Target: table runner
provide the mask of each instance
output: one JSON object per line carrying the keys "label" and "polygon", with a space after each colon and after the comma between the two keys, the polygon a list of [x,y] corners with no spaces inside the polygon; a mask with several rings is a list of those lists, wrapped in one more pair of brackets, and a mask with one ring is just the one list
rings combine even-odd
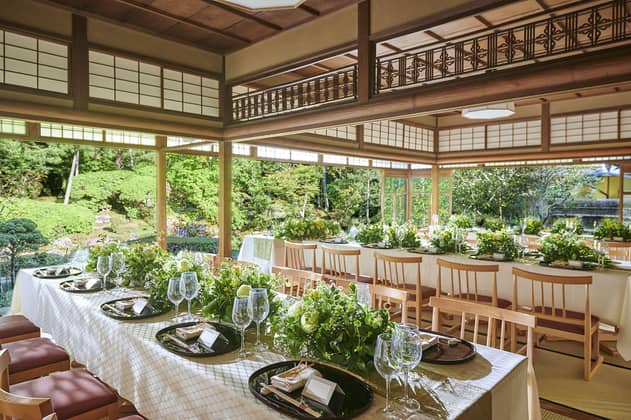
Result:
{"label": "table runner", "polygon": [[[74,294],[62,291],[58,286],[60,280],[45,280],[32,276],[32,270],[23,270],[18,273],[11,312],[25,314],[90,370],[119,391],[122,397],[132,401],[141,414],[151,419],[172,418],[228,419],[252,417],[257,419],[278,418],[280,414],[251,397],[247,382],[250,374],[266,364],[285,359],[281,355],[269,352],[262,355],[262,360],[235,360],[236,353],[208,359],[189,359],[172,354],[161,347],[154,338],[156,332],[169,324],[171,314],[143,321],[117,321],[107,317],[99,311],[99,303],[128,295],[121,292],[110,293]],[[478,356],[466,364],[450,366],[431,365],[422,363],[418,371],[423,373],[422,382],[425,389],[417,389],[415,397],[424,405],[427,416],[446,418],[527,419],[527,396],[526,389],[527,361],[521,356],[478,345]],[[384,403],[382,396],[377,395],[372,407],[359,418],[373,418]],[[381,392],[384,382],[374,375],[366,378]],[[253,339],[250,335],[247,343],[252,343]]]}

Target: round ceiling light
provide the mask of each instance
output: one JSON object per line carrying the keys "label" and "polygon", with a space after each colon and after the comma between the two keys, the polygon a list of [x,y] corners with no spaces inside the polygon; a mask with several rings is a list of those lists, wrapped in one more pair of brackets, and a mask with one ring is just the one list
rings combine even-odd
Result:
{"label": "round ceiling light", "polygon": [[232,5],[255,11],[269,10],[286,9],[296,8],[302,4],[306,0],[215,0],[221,3]]}
{"label": "round ceiling light", "polygon": [[504,103],[488,105],[478,107],[463,109],[462,112],[462,117],[470,119],[491,119],[507,117],[512,116],[515,112],[515,106],[512,102],[510,103]]}

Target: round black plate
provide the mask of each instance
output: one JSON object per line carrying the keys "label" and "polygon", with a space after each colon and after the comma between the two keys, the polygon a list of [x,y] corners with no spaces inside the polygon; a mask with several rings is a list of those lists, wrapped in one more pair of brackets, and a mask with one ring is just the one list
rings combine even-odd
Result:
{"label": "round black plate", "polygon": [[[336,383],[341,387],[345,394],[340,404],[328,412],[324,411],[321,419],[346,419],[354,417],[365,411],[371,404],[373,397],[373,392],[369,385],[360,379],[344,371],[329,365],[314,362],[312,367],[320,372],[323,377]],[[273,394],[264,395],[260,393],[262,386],[270,384],[270,377],[283,372],[297,365],[300,361],[294,360],[275,363],[264,367],[253,373],[249,379],[249,389],[255,397],[267,405],[287,415],[300,419],[312,419],[315,418]],[[301,388],[287,394],[300,401]],[[315,403],[311,408],[318,410]]]}
{"label": "round black plate", "polygon": [[33,275],[40,278],[47,279],[59,279],[77,275],[81,274],[82,270],[76,267],[70,267],[69,272],[64,274],[54,275],[56,274],[48,274],[47,272],[48,268],[41,268],[34,270]]}
{"label": "round black plate", "polygon": [[469,258],[477,260],[485,261],[500,262],[511,262],[512,260],[507,258],[501,259],[496,259],[491,256],[475,255],[470,255]]}
{"label": "round black plate", "polygon": [[[476,354],[475,346],[471,343],[467,341],[458,339],[459,343],[450,347],[445,340],[439,340],[439,343],[423,351],[422,358],[423,362],[435,364],[457,364],[465,362],[473,358]],[[452,336],[432,331],[421,330],[428,333],[441,336],[447,338],[458,338]]]}
{"label": "round black plate", "polygon": [[199,322],[189,322],[172,325],[162,329],[156,333],[156,338],[162,347],[173,353],[183,356],[192,357],[210,357],[231,352],[240,348],[241,342],[240,332],[230,325],[208,321],[207,323],[211,325],[224,336],[226,340],[217,339],[213,347],[212,351],[202,346],[198,346],[196,338],[188,340],[181,340],[200,352],[192,352],[177,345],[164,336],[168,334],[176,336],[175,329],[182,327],[188,327],[196,324]]}
{"label": "round black plate", "polygon": [[413,248],[408,250],[408,252],[419,254],[428,255],[440,255],[445,254],[445,251],[440,250],[440,249],[435,252],[431,252],[430,250],[423,248]]}
{"label": "round black plate", "polygon": [[548,263],[540,262],[540,265],[547,267],[554,268],[573,270],[580,271],[592,271],[599,265],[595,263],[585,262],[582,267],[578,267],[567,265],[568,266],[559,265]]}
{"label": "round black plate", "polygon": [[99,282],[97,286],[90,289],[82,288],[76,288],[74,285],[74,280],[69,280],[60,283],[59,286],[64,291],[72,293],[92,293],[97,292],[102,290],[102,282]]}
{"label": "round black plate", "polygon": [[110,309],[105,305],[110,305],[115,307],[116,302],[120,301],[124,301],[134,299],[141,296],[132,297],[121,298],[109,301],[101,304],[100,308],[103,313],[107,316],[114,319],[121,320],[137,320],[149,318],[161,315],[169,311],[171,309],[169,308],[161,311],[157,311],[148,304],[146,308],[142,314],[138,315],[130,310],[121,311],[130,316],[124,316],[119,314],[115,311]]}
{"label": "round black plate", "polygon": [[366,248],[377,249],[394,249],[393,247],[389,246],[379,246],[379,245],[375,243],[371,243],[369,244],[361,245]]}
{"label": "round black plate", "polygon": [[344,244],[348,244],[348,241],[344,239],[334,238],[327,238],[329,239],[324,239],[319,241],[319,242],[329,244],[336,244],[340,245]]}

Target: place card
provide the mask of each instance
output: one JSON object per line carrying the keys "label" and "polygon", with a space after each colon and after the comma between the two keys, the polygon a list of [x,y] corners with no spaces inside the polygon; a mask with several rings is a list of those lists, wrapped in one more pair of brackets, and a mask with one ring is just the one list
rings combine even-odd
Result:
{"label": "place card", "polygon": [[135,314],[139,315],[143,312],[149,302],[145,299],[137,299],[132,308],[132,310]]}
{"label": "place card", "polygon": [[96,285],[101,283],[101,279],[93,277],[92,276],[85,284],[85,288],[89,290],[90,289],[94,288]]}
{"label": "place card", "polygon": [[136,302],[135,300],[131,299],[123,299],[125,300],[120,300],[115,303],[116,308],[123,311],[128,310],[132,308]]}
{"label": "place card", "polygon": [[207,348],[212,349],[212,347],[220,335],[218,331],[211,328],[204,328],[203,331],[199,337],[198,340],[201,344]]}
{"label": "place card", "polygon": [[344,395],[345,395],[344,391],[340,388],[338,384],[334,382],[318,376],[311,376],[303,388],[302,395],[303,396],[319,403],[328,406],[335,392],[339,392]]}

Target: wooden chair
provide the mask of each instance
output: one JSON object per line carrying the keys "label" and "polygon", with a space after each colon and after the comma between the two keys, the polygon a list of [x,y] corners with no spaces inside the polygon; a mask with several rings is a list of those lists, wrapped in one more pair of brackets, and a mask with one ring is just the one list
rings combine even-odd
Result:
{"label": "wooden chair", "polygon": [[[309,271],[316,271],[316,256],[317,244],[314,243],[310,244],[305,243],[288,241],[284,241],[285,253],[285,266],[293,269]],[[307,251],[310,250],[312,254],[310,267],[306,262],[305,251]]]}
{"label": "wooden chair", "polygon": [[[417,326],[421,327],[421,312],[422,306],[427,304],[430,297],[436,295],[436,289],[432,287],[422,286],[421,277],[421,270],[422,256],[400,256],[388,255],[376,252],[374,255],[374,273],[373,284],[376,285],[380,284],[394,288],[406,290],[408,293],[408,300],[405,306],[413,309]],[[406,276],[406,272],[415,274],[410,278]]]}
{"label": "wooden chair", "polygon": [[280,292],[296,297],[301,297],[308,289],[315,287],[318,283],[323,281],[323,276],[321,274],[310,271],[293,269],[293,268],[273,266],[272,269],[272,273],[280,275],[284,279]]}
{"label": "wooden chair", "polygon": [[[71,370],[15,385],[9,386],[10,381],[8,368],[10,363],[10,357],[7,350],[0,350],[0,412],[4,417],[28,420],[39,420],[56,412],[59,419],[88,420],[106,417],[111,420],[118,419],[118,399],[115,393],[99,380],[83,369]],[[80,389],[82,392],[72,392],[73,389]]]}
{"label": "wooden chair", "polygon": [[1,349],[5,349],[9,354],[11,362],[9,365],[10,385],[45,376],[58,371],[65,371],[70,369],[70,358],[64,349],[58,346],[48,339],[43,337],[37,337],[3,344]]}
{"label": "wooden chair", "polygon": [[[361,253],[360,249],[336,248],[322,246],[322,266],[321,273],[328,279],[333,279],[352,280],[356,282],[373,283],[373,278],[359,275],[360,266],[359,259]],[[349,260],[355,259],[355,273],[349,272]]]}
{"label": "wooden chair", "polygon": [[40,335],[40,328],[22,315],[9,315],[0,317],[0,344],[27,339],[39,337]]}
{"label": "wooden chair", "polygon": [[[400,317],[400,322],[407,322],[407,303],[409,300],[409,293],[405,290],[383,285],[374,284],[369,285],[370,289],[373,309],[382,308],[388,310],[391,319],[396,319]],[[400,306],[400,311],[397,311],[393,306],[393,304]]]}
{"label": "wooden chair", "polygon": [[[514,267],[512,271],[514,280],[513,309],[533,314],[538,319],[534,330],[535,334],[545,334],[574,341],[582,342],[584,346],[584,379],[588,382],[603,361],[603,357],[599,353],[599,318],[591,314],[590,296],[591,276],[565,276],[531,272]],[[585,293],[585,304],[583,313],[566,309],[566,290],[569,286],[575,289],[583,289]],[[521,279],[530,282],[530,294],[529,305],[519,305],[519,283]]]}
{"label": "wooden chair", "polygon": [[[499,270],[499,264],[469,264],[456,262],[438,258],[437,261],[438,267],[437,296],[445,294],[451,297],[475,302],[503,308],[507,308],[511,306],[511,301],[499,298],[497,294],[497,274]],[[480,289],[485,290],[490,290],[490,295],[481,293]],[[447,276],[443,276],[443,271],[447,271]],[[446,279],[446,288],[443,283]],[[487,283],[484,288],[482,283]]]}
{"label": "wooden chair", "polygon": [[611,259],[620,261],[631,262],[631,242],[625,242],[607,241],[608,254]]}
{"label": "wooden chair", "polygon": [[[432,331],[440,332],[440,311],[460,314],[461,320],[460,339],[465,339],[465,321],[468,316],[474,316],[474,327],[472,341],[478,344],[480,317],[486,318],[489,324],[500,323],[500,336],[499,345],[496,345],[496,337],[487,333],[485,345],[495,347],[504,350],[507,336],[510,332],[510,347],[512,352],[525,352],[528,360],[528,398],[529,420],[536,420],[541,418],[541,412],[533,366],[534,344],[534,330],[536,323],[536,317],[532,315],[478,303],[443,297],[431,297],[428,304],[433,308],[432,321]],[[527,340],[525,346],[517,350],[517,340],[515,327],[517,325],[527,330]]]}
{"label": "wooden chair", "polygon": [[525,237],[527,241],[527,250],[525,251],[536,251],[540,249],[541,247],[541,242],[540,244],[541,239],[539,236],[533,235],[525,235]]}

